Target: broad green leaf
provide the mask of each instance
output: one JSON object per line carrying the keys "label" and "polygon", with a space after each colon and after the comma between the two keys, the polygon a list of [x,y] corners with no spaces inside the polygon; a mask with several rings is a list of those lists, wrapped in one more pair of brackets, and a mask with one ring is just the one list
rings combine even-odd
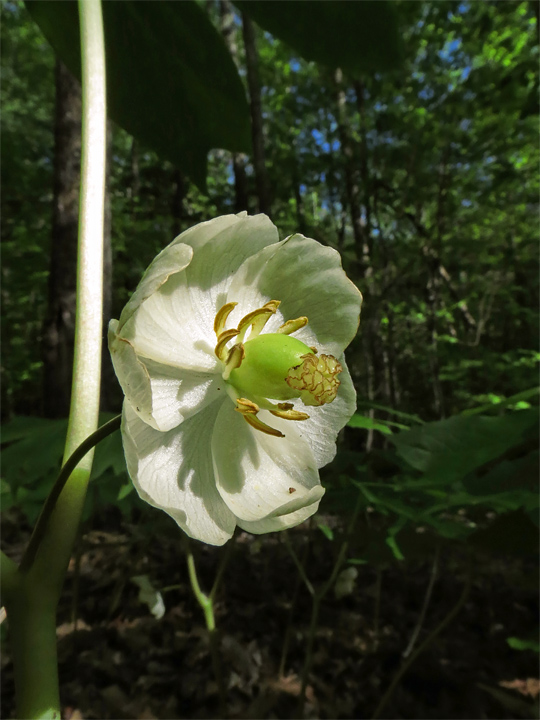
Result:
{"label": "broad green leaf", "polygon": [[442,483],[450,483],[463,479],[468,473],[486,463],[499,457],[511,448],[523,442],[526,438],[537,434],[538,422],[538,409],[529,409],[497,417],[473,416],[457,416],[441,421],[426,424],[418,428],[390,436],[391,442],[395,444],[397,453],[416,469],[424,473],[426,478]]}
{"label": "broad green leaf", "polygon": [[[202,9],[193,0],[152,2],[146,1],[103,2],[107,71],[108,111],[111,118],[165,159],[169,160],[202,189],[206,185],[206,154],[212,148],[225,148],[232,151],[249,151],[251,145],[248,107],[241,81],[223,40]],[[26,6],[61,59],[74,74],[80,78],[80,49],[77,2],[27,0]]]}
{"label": "broad green leaf", "polygon": [[357,77],[366,72],[390,70],[400,66],[402,53],[402,46],[395,6],[385,0],[364,0],[360,1],[324,0],[310,2],[303,0],[288,0],[282,3],[271,0],[248,1],[244,0],[235,0],[235,5],[245,12],[263,28],[279,39],[287,43],[305,59],[319,62],[331,68],[339,67],[345,72]]}
{"label": "broad green leaf", "polygon": [[503,460],[484,474],[468,478],[463,482],[467,491],[473,495],[489,495],[499,493],[505,493],[513,490],[526,489],[537,493],[539,481],[539,454],[537,450],[515,460]]}

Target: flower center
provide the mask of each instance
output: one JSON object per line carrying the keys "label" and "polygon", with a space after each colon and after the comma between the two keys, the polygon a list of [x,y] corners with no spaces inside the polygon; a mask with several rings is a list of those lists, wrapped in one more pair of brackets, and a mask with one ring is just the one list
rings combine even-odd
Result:
{"label": "flower center", "polygon": [[[225,329],[227,318],[238,303],[227,303],[216,314],[214,328],[217,338],[215,353],[224,366],[223,377],[228,384],[229,393],[236,403],[236,409],[250,425],[259,430],[278,437],[284,437],[283,433],[265,424],[257,416],[260,409],[269,410],[273,415],[290,420],[305,420],[310,417],[306,413],[295,410],[291,402],[273,403],[269,400],[283,401],[300,398],[306,406],[320,406],[335,399],[340,383],[337,376],[342,370],[340,363],[331,355],[318,355],[316,348],[310,347],[290,335],[307,324],[307,316],[285,322],[275,333],[260,334],[269,319],[276,311],[281,302],[273,300],[241,319],[236,329]],[[228,346],[233,339],[234,345]]]}

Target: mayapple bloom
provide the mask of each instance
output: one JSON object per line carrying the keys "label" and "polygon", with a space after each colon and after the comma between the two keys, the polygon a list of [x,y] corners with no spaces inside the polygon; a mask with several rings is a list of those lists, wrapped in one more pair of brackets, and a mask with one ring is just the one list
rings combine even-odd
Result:
{"label": "mayapple bloom", "polygon": [[154,259],[118,320],[110,321],[109,344],[114,367],[125,395],[122,424],[123,444],[129,473],[141,498],[168,513],[189,536],[219,546],[231,538],[236,525],[251,533],[264,533],[296,526],[315,512],[324,493],[317,470],[335,457],[337,434],[355,412],[356,394],[342,353],[357,332],[362,295],[343,272],[338,252],[299,234],[279,242],[278,231],[266,215],[248,216],[244,213],[206,221],[182,233]]}

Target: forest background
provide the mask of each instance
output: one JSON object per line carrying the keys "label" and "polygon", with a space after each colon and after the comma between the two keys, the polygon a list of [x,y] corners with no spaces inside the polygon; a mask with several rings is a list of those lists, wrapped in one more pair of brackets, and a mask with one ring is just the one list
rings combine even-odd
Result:
{"label": "forest background", "polygon": [[[151,259],[180,232],[201,221],[229,212],[267,212],[284,236],[297,231],[339,250],[347,273],[365,295],[360,332],[346,355],[358,392],[358,411],[344,434],[336,460],[322,475],[329,492],[308,533],[292,533],[297,555],[318,581],[331,573],[346,541],[346,566],[339,568],[343,589],[325,596],[319,627],[320,654],[307,658],[313,670],[307,695],[309,712],[321,717],[369,715],[401,666],[399,655],[415,632],[421,639],[453,610],[463,585],[471,582],[468,633],[461,627],[455,646],[432,646],[441,675],[421,679],[395,696],[394,717],[467,717],[480,709],[488,718],[530,713],[537,690],[529,683],[504,692],[497,683],[524,681],[534,670],[534,552],[537,546],[538,180],[538,4],[533,2],[396,2],[401,60],[393,70],[367,68],[359,75],[311,62],[226,1],[200,3],[234,59],[249,103],[253,154],[211,149],[207,166],[178,167],[111,122],[107,203],[105,318],[117,317]],[[71,384],[80,139],[80,87],[52,50],[23,4],[6,1],[2,7],[2,382],[4,543],[9,554],[19,554],[56,474],[62,453]],[[165,599],[170,624],[183,627],[186,616],[201,624],[178,567],[179,541],[173,524],[142,507],[127,477],[119,437],[113,436],[97,452],[85,524],[61,617],[66,623],[80,618],[96,644],[109,649],[135,620],[154,622],[130,578],[143,575]],[[221,652],[260,658],[258,677],[237,669],[228,700],[238,716],[266,697],[260,716],[288,717],[302,669],[310,608],[309,591],[274,577],[284,566],[292,579],[296,569],[288,548],[274,536],[257,542],[242,535],[236,543],[220,593],[224,630]],[[91,656],[84,667],[94,694],[69,674],[67,654],[64,675],[71,705],[96,718],[129,706],[131,680]],[[156,717],[211,713],[219,688],[169,690],[163,698],[145,670],[140,695]],[[122,396],[105,352],[102,401],[104,420],[120,410]],[[205,548],[199,560],[208,587],[220,558]],[[497,662],[482,664],[470,646],[488,638]],[[189,672],[211,675],[207,645],[202,647]],[[86,602],[94,587],[112,591],[116,600]],[[263,609],[284,645],[259,628]],[[266,608],[258,585],[275,589],[275,607]],[[347,517],[358,500],[361,518],[348,534]],[[342,624],[354,627],[358,641],[347,646]],[[269,678],[285,674],[290,685],[272,686]],[[149,646],[155,626],[138,627]],[[234,609],[238,592],[251,611]],[[162,552],[147,550],[148,539],[162,544]],[[489,618],[482,618],[482,606],[493,602]],[[247,566],[254,582],[242,578]]]}

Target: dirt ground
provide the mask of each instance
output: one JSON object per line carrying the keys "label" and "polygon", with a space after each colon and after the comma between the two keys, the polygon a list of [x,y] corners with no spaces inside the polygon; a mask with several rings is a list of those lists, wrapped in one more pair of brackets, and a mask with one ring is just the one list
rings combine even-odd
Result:
{"label": "dirt ground", "polygon": [[[256,538],[241,532],[233,545],[216,600],[216,619],[227,710],[221,710],[203,613],[191,591],[179,532],[158,520],[153,528],[127,524],[113,511],[104,514],[82,538],[78,560],[72,559],[58,617],[60,679],[64,719],[155,718],[298,718],[298,699],[311,611],[311,597],[302,584],[292,607],[299,576],[281,536],[276,534]],[[507,637],[529,637],[538,625],[537,567],[533,561],[477,556],[474,561],[470,591],[458,615],[413,663],[395,689],[380,717],[390,718],[502,718],[535,717],[534,700],[539,698],[538,657],[534,651],[511,649]],[[397,671],[419,618],[432,571],[432,562],[394,563],[379,571],[370,565],[359,565],[353,593],[338,599],[332,590],[322,602],[304,711],[305,718],[370,718]],[[462,553],[442,551],[429,604],[415,649],[456,605],[467,579],[467,564]],[[315,585],[325,582],[331,572],[333,553],[322,533],[314,531],[306,571]],[[16,560],[27,542],[28,528],[19,516],[9,512],[3,522],[3,549]],[[223,550],[194,543],[201,586],[210,590]],[[4,622],[2,666],[2,718],[14,717],[13,674]],[[131,577],[146,574],[156,588],[161,589],[166,611],[162,619],[154,619]],[[291,532],[291,540],[301,556],[308,538],[305,526]],[[290,624],[289,647],[283,664],[284,641]]]}

